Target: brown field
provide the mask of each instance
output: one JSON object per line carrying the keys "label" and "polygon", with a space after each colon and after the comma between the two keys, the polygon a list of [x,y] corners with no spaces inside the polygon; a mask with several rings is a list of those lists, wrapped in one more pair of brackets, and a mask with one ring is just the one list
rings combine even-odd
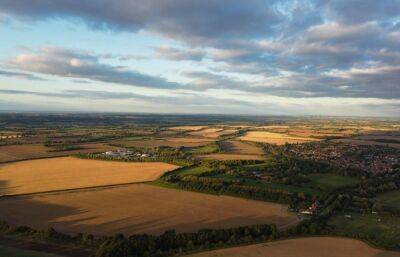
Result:
{"label": "brown field", "polygon": [[15,161],[48,157],[66,156],[69,155],[81,153],[102,152],[113,150],[117,149],[117,147],[109,146],[104,144],[98,143],[91,144],[86,144],[78,145],[84,147],[84,149],[74,150],[68,151],[50,152],[53,148],[43,146],[42,144],[36,144],[16,145],[0,146],[0,163]]}
{"label": "brown field", "polygon": [[225,228],[256,224],[275,223],[282,229],[295,225],[300,221],[293,213],[286,212],[287,206],[279,204],[250,200],[226,196],[220,196],[177,190],[142,184],[121,186],[98,189],[79,190],[66,193],[46,194],[27,197],[4,198],[0,200],[0,219],[15,225],[23,224],[38,228],[44,228],[53,227],[58,230],[66,232],[84,232],[99,235],[122,233],[126,234],[141,233],[159,234],[169,229],[174,229],[178,232],[193,232],[205,228]]}
{"label": "brown field", "polygon": [[200,131],[191,132],[188,134],[195,136],[199,136],[209,138],[217,138],[224,135],[227,135],[235,133],[237,130],[238,129],[229,128],[231,129],[215,128],[205,128],[207,129],[198,130]]}
{"label": "brown field", "polygon": [[317,237],[313,238],[303,238],[280,241],[239,247],[229,248],[211,251],[190,255],[190,257],[263,257],[400,257],[400,252],[387,251],[373,248],[361,241],[353,239],[326,237]]}
{"label": "brown field", "polygon": [[195,157],[202,160],[223,160],[221,161],[228,160],[262,160],[266,159],[264,157],[260,155],[244,154],[232,154],[214,153],[216,154],[200,155]]}
{"label": "brown field", "polygon": [[223,153],[217,153],[197,156],[198,159],[215,160],[261,160],[265,159],[263,155],[263,152],[261,148],[251,144],[252,143],[247,143],[235,140],[228,140],[220,142],[222,150],[225,152]]}
{"label": "brown field", "polygon": [[163,138],[147,140],[124,140],[114,141],[113,143],[121,144],[127,147],[136,147],[151,148],[164,146],[173,147],[194,147],[203,146],[208,144],[215,141],[214,140],[201,138],[187,137],[172,137],[170,138]]}
{"label": "brown field", "polygon": [[208,126],[178,126],[174,127],[169,127],[170,130],[179,131],[196,131],[201,130],[207,127]]}
{"label": "brown field", "polygon": [[239,137],[239,139],[247,141],[259,142],[273,144],[282,145],[286,143],[304,143],[314,141],[319,141],[319,139],[312,138],[306,137],[296,137],[283,134],[275,133],[264,131],[248,131],[245,136]]}
{"label": "brown field", "polygon": [[264,129],[269,132],[285,134],[289,136],[294,137],[309,138],[307,137],[319,138],[340,137],[351,136],[357,131],[353,130],[345,130],[336,128],[332,128],[328,127],[326,128],[318,127],[318,128],[310,126],[288,126],[272,125],[270,126],[257,127]]}
{"label": "brown field", "polygon": [[263,155],[263,151],[262,151],[261,147],[259,147],[250,143],[243,142],[236,140],[226,140],[228,141],[224,141],[220,142],[222,150],[225,152],[236,154],[242,154],[259,155]]}
{"label": "brown field", "polygon": [[61,158],[42,159],[17,162],[0,165],[0,194],[23,194],[88,187],[119,184],[134,182],[141,182],[155,180],[165,173],[178,167],[174,165],[157,162],[136,163],[128,162],[119,162],[82,159],[70,157],[59,157]]}

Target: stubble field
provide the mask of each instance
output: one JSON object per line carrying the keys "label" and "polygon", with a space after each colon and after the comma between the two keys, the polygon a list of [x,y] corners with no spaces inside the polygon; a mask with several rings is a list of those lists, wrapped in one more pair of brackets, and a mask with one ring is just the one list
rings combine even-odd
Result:
{"label": "stubble field", "polygon": [[142,233],[159,234],[169,229],[174,229],[178,232],[194,232],[200,229],[209,228],[227,228],[248,225],[270,223],[276,223],[281,229],[298,224],[298,218],[292,213],[287,212],[287,206],[279,204],[250,200],[226,196],[218,196],[178,190],[142,184],[122,186],[108,188],[79,190],[73,192],[10,198],[0,200],[0,219],[17,225],[23,224],[38,228],[53,227],[58,230],[66,232],[84,232],[99,235],[111,235],[116,233],[135,234]]}
{"label": "stubble field", "polygon": [[280,145],[287,143],[291,144],[296,143],[303,143],[315,141],[321,141],[318,139],[306,137],[299,137],[291,136],[284,134],[270,132],[264,131],[249,131],[243,136],[238,138],[242,140],[257,142],[273,144]]}
{"label": "stubble field", "polygon": [[223,257],[227,256],[232,257],[400,257],[400,253],[398,252],[387,251],[373,248],[361,241],[351,239],[327,237],[316,237],[314,238],[305,238],[293,239],[281,241],[238,247],[224,249],[200,253],[198,254],[190,255],[190,257]]}
{"label": "stubble field", "polygon": [[46,147],[41,144],[30,144],[16,145],[0,146],[0,163],[32,159],[51,157],[64,156],[81,153],[103,152],[117,149],[118,148],[100,143],[89,143],[78,145],[84,149],[65,151],[59,151],[55,152],[53,148],[49,147]]}
{"label": "stubble field", "polygon": [[151,181],[156,179],[168,171],[178,168],[178,166],[159,162],[151,162],[137,163],[127,162],[105,161],[74,158],[72,157],[61,157],[59,158],[43,159],[17,162],[0,166],[0,193],[9,195],[18,194],[25,194],[50,191],[99,186],[138,182]]}

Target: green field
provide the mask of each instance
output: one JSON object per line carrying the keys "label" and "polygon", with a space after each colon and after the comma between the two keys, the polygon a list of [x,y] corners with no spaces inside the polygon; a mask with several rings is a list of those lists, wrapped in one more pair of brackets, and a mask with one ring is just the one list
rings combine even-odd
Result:
{"label": "green field", "polygon": [[222,178],[228,181],[237,180],[241,180],[243,183],[245,185],[263,188],[266,189],[279,189],[287,191],[293,193],[303,193],[311,195],[317,195],[321,192],[320,191],[312,188],[297,186],[282,184],[273,183],[267,182],[260,180],[248,179],[244,179],[238,178],[234,176],[223,174],[214,176],[212,177],[216,178]]}
{"label": "green field", "polygon": [[5,257],[61,257],[60,255],[50,254],[41,252],[26,250],[19,249],[17,248],[7,247],[0,245],[0,256]]}
{"label": "green field", "polygon": [[394,212],[400,212],[400,191],[395,191],[387,193],[378,196],[378,197],[375,198],[376,202],[381,203],[385,210],[386,210]]}
{"label": "green field", "polygon": [[209,171],[212,169],[202,166],[195,166],[191,167],[188,167],[180,169],[176,171],[176,174],[184,176],[189,175],[198,175],[205,172]]}
{"label": "green field", "polygon": [[[363,238],[368,240],[378,245],[393,249],[400,249],[400,217],[385,215],[350,213],[341,213],[333,217],[327,224],[332,227],[334,232],[340,235]],[[345,214],[351,215],[351,218],[345,218]]]}
{"label": "green field", "polygon": [[348,177],[335,174],[327,173],[318,173],[316,174],[311,174],[307,177],[311,179],[311,182],[305,184],[306,187],[309,187],[325,191],[329,190],[333,190],[339,188],[356,185],[360,182],[359,179],[352,177]]}
{"label": "green field", "polygon": [[192,147],[185,150],[187,153],[196,154],[209,154],[217,152],[219,149],[217,144],[215,143],[211,143],[206,145],[198,147]]}

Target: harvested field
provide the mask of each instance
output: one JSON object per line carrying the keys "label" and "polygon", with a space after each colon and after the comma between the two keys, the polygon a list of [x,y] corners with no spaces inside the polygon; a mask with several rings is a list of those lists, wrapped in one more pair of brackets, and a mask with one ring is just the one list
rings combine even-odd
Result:
{"label": "harvested field", "polygon": [[283,134],[269,132],[263,131],[248,131],[245,136],[239,137],[239,139],[247,141],[259,142],[273,144],[282,145],[286,143],[303,143],[315,141],[319,141],[319,139],[312,138],[306,137],[296,137]]}
{"label": "harvested field", "polygon": [[188,134],[195,136],[199,136],[209,138],[217,138],[224,135],[227,135],[235,133],[238,130],[234,129],[230,129],[214,128],[207,128],[205,129],[193,132],[191,132]]}
{"label": "harvested field", "polygon": [[263,155],[263,151],[262,151],[261,147],[259,147],[250,143],[247,143],[235,140],[230,140],[226,141],[222,141],[220,144],[223,151],[226,152],[234,154],[242,154],[259,155]]}
{"label": "harvested field", "polygon": [[112,143],[114,143],[121,144],[127,147],[136,147],[151,148],[165,146],[178,148],[179,147],[194,147],[203,146],[215,141],[208,139],[201,138],[185,137],[172,137],[170,138],[162,138],[146,140],[134,140],[116,141]]}
{"label": "harvested field", "polygon": [[179,131],[196,131],[201,130],[207,127],[208,126],[178,126],[174,127],[169,127],[170,130]]}
{"label": "harvested field", "polygon": [[243,154],[232,154],[214,153],[216,154],[201,155],[197,156],[198,159],[205,160],[262,160],[266,159],[261,155]]}
{"label": "harvested field", "polygon": [[117,149],[117,147],[109,146],[104,144],[98,143],[91,144],[81,144],[76,146],[84,147],[82,148],[84,149],[66,151],[49,152],[55,149],[50,147],[46,147],[41,144],[12,145],[4,146],[0,146],[0,163],[15,161],[19,161],[23,160],[50,157],[64,156],[82,153],[103,152]]}
{"label": "harvested field", "polygon": [[280,241],[246,246],[223,249],[211,251],[190,255],[190,257],[224,257],[228,256],[233,257],[400,257],[400,252],[387,251],[373,248],[361,241],[352,239],[327,237],[316,237],[314,238],[303,238],[286,240]]}
{"label": "harvested field", "polygon": [[24,224],[37,228],[53,227],[58,230],[66,232],[83,232],[98,235],[112,235],[116,233],[133,234],[142,233],[159,234],[169,229],[175,229],[179,232],[192,232],[205,228],[225,228],[256,224],[275,223],[281,228],[286,228],[297,224],[299,220],[293,213],[287,212],[287,206],[279,204],[250,200],[226,196],[218,196],[178,190],[142,184],[112,187],[99,190],[89,189],[65,193],[41,195],[26,197],[7,198],[0,200],[0,219],[15,225]]}
{"label": "harvested field", "polygon": [[137,182],[151,181],[158,178],[166,172],[179,167],[174,165],[158,162],[136,163],[82,159],[70,157],[62,157],[58,158],[43,159],[17,162],[0,166],[0,194],[23,194],[88,187]]}

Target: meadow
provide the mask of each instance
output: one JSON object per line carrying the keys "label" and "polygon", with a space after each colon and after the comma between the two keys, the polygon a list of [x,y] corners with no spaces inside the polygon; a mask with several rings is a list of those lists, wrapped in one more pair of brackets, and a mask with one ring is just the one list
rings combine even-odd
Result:
{"label": "meadow", "polygon": [[[375,244],[382,247],[383,246],[389,248],[398,249],[400,240],[400,220],[399,216],[371,214],[349,213],[339,213],[332,218],[329,222],[328,225],[332,227],[333,231],[339,235],[353,237],[358,237],[366,239]],[[350,215],[352,218],[348,218],[344,215]]]}
{"label": "meadow", "polygon": [[319,173],[315,174],[311,174],[307,176],[312,181],[303,185],[306,186],[322,190],[332,190],[344,187],[357,185],[360,181],[359,179],[352,177],[348,177],[335,174],[325,173]]}

